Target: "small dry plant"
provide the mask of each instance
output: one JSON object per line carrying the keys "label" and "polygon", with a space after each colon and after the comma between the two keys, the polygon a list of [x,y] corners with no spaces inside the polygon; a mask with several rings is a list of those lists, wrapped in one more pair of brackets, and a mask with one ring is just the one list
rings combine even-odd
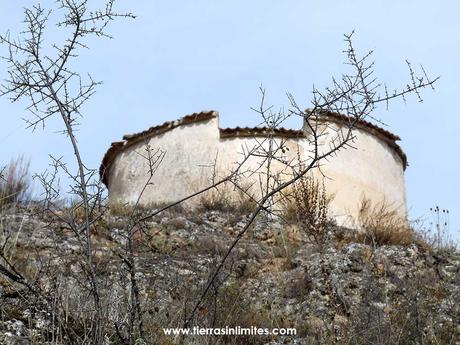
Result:
{"label": "small dry plant", "polygon": [[197,206],[199,210],[204,211],[218,210],[222,211],[230,208],[231,201],[227,194],[223,190],[216,188],[214,188],[205,193],[200,196]]}
{"label": "small dry plant", "polygon": [[[0,37],[0,44],[6,53],[1,57],[9,77],[0,84],[0,96],[8,97],[11,102],[24,102],[31,115],[26,120],[29,129],[43,128],[51,121],[61,121],[60,131],[72,147],[75,170],[64,158],[51,157],[51,169],[36,176],[43,188],[43,208],[49,217],[48,222],[61,232],[49,250],[50,263],[40,263],[37,274],[20,273],[21,268],[9,263],[0,266],[0,276],[16,284],[33,298],[24,305],[28,311],[41,310],[50,322],[37,333],[31,329],[29,333],[41,335],[40,343],[67,344],[144,344],[151,337],[144,327],[148,309],[145,294],[147,276],[158,276],[156,265],[163,261],[153,256],[154,267],[145,266],[145,253],[139,250],[138,234],[150,226],[147,222],[159,214],[210,191],[211,195],[202,205],[204,209],[226,209],[229,199],[224,183],[236,184],[241,175],[259,176],[262,194],[256,201],[240,203],[240,210],[254,208],[224,253],[217,258],[215,269],[211,270],[197,297],[190,308],[184,308],[182,326],[186,328],[194,324],[207,299],[212,295],[239,242],[250,232],[257,217],[264,212],[271,212],[272,201],[290,187],[294,186],[293,201],[296,217],[310,239],[319,244],[321,253],[326,239],[328,202],[324,187],[307,175],[314,169],[352,143],[356,124],[372,115],[378,106],[414,93],[421,102],[420,89],[432,87],[438,78],[429,79],[423,68],[419,77],[408,62],[410,80],[404,88],[390,92],[373,77],[373,63],[368,59],[372,52],[359,56],[352,43],[353,32],[344,36],[347,69],[324,89],[313,88],[309,112],[297,103],[292,95],[288,94],[289,110],[274,111],[264,103],[265,91],[261,88],[262,98],[257,112],[268,129],[265,136],[257,138],[255,147],[241,147],[241,158],[229,174],[218,179],[214,169],[213,179],[208,186],[139,218],[136,214],[144,193],[149,193],[153,177],[165,154],[162,150],[145,146],[145,152],[136,152],[148,162],[148,175],[123,227],[119,230],[123,241],[110,243],[117,259],[111,264],[103,263],[102,248],[97,226],[106,218],[105,191],[96,169],[90,168],[81,152],[78,127],[84,115],[85,105],[101,83],[77,68],[79,52],[95,43],[94,38],[111,37],[107,30],[108,24],[118,18],[135,18],[130,12],[116,12],[113,1],[57,0],[47,8],[37,5],[25,9],[24,27],[17,36],[8,32]],[[289,117],[301,118],[309,134],[304,138],[312,149],[302,160],[286,158],[284,141],[274,136]],[[324,139],[317,123],[324,112],[342,113],[351,116],[348,125],[331,130]],[[77,199],[67,214],[58,209],[57,203],[69,199],[60,195],[59,176],[65,176],[70,182],[67,192]],[[5,196],[19,199],[24,190],[23,178],[16,179],[12,193],[8,193],[8,174],[5,180]],[[48,32],[56,24],[61,30],[57,41],[48,41]],[[231,308],[228,314],[239,324],[238,314]],[[263,163],[255,167],[248,163],[255,159]],[[287,172],[294,172],[288,179],[281,178]],[[17,168],[12,176],[24,176]],[[163,243],[163,253],[169,255],[168,247]],[[102,165],[100,173],[110,167]],[[239,315],[251,314],[244,309]],[[273,167],[281,164],[281,172]]]}
{"label": "small dry plant", "polygon": [[29,163],[22,156],[15,159],[12,159],[7,166],[0,170],[0,206],[13,204],[22,201],[27,198],[30,188],[30,184]]}
{"label": "small dry plant", "polygon": [[324,184],[317,180],[311,175],[307,175],[296,182],[293,187],[291,192],[287,197],[283,206],[283,213],[286,220],[297,223],[300,227],[307,235],[310,240],[321,248],[325,245],[328,223],[328,211],[330,202],[332,198],[328,196]]}
{"label": "small dry plant", "polygon": [[368,199],[364,198],[361,202],[358,219],[362,230],[356,234],[353,239],[355,242],[368,244],[373,246],[392,245],[398,245],[407,246],[420,241],[406,219],[401,216],[397,209],[385,202],[374,204]]}
{"label": "small dry plant", "polygon": [[256,200],[252,197],[248,191],[248,188],[242,188],[235,191],[229,185],[225,184],[225,185],[211,189],[201,195],[198,201],[197,208],[200,211],[211,211],[215,210],[219,211],[230,212],[237,214],[246,214],[251,212],[256,205]]}
{"label": "small dry plant", "polygon": [[430,208],[430,218],[426,219],[420,218],[413,221],[413,227],[421,238],[425,242],[434,250],[438,251],[453,252],[457,250],[459,243],[454,240],[451,235],[449,221],[450,213],[448,209],[441,208],[437,205]]}

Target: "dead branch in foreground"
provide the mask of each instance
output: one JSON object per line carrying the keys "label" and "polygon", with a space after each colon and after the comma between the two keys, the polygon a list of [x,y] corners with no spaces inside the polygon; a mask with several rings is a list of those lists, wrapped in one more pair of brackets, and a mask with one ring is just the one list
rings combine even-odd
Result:
{"label": "dead branch in foreground", "polygon": [[[198,310],[212,290],[217,295],[217,281],[233,251],[261,213],[271,216],[277,216],[276,206],[282,199],[283,191],[299,182],[314,169],[321,170],[321,165],[340,151],[352,147],[355,127],[359,121],[372,116],[378,104],[387,104],[396,99],[406,99],[406,95],[413,94],[421,101],[420,90],[432,87],[438,78],[429,79],[423,68],[420,78],[408,62],[410,80],[405,88],[391,92],[374,77],[373,63],[368,62],[372,52],[358,57],[352,43],[353,33],[345,35],[347,67],[350,71],[332,80],[331,85],[323,90],[313,87],[311,103],[302,108],[289,93],[290,108],[286,111],[273,112],[266,104],[265,90],[261,88],[261,104],[255,110],[270,133],[262,139],[254,139],[254,147],[243,147],[241,159],[227,176],[214,175],[208,186],[199,191],[145,215],[138,216],[136,211],[140,205],[141,198],[166,153],[158,149],[148,147],[146,152],[138,152],[146,159],[149,169],[149,177],[140,193],[124,230],[124,241],[114,250],[121,259],[120,272],[128,272],[130,293],[126,300],[127,307],[126,314],[114,320],[109,317],[110,303],[101,293],[103,280],[98,273],[99,268],[94,247],[94,233],[98,231],[96,225],[106,215],[105,192],[95,170],[87,167],[80,152],[75,129],[82,114],[82,107],[93,94],[99,84],[90,77],[86,81],[70,67],[69,62],[77,57],[79,49],[86,48],[86,37],[107,37],[106,28],[109,22],[119,17],[133,18],[132,13],[120,14],[113,10],[113,0],[107,0],[105,10],[89,10],[87,1],[59,0],[58,4],[65,17],[57,25],[71,31],[63,46],[53,45],[55,55],[48,54],[45,48],[44,34],[51,12],[39,6],[25,10],[26,29],[17,40],[8,33],[0,36],[0,43],[9,48],[4,60],[8,65],[9,77],[2,86],[0,95],[9,97],[12,102],[27,100],[32,117],[26,121],[32,130],[44,125],[52,117],[61,118],[63,131],[72,147],[77,167],[76,173],[70,170],[62,158],[52,157],[53,171],[41,174],[38,178],[43,184],[44,195],[43,206],[54,221],[64,225],[78,245],[78,260],[85,279],[74,278],[92,297],[90,321],[82,335],[69,333],[69,323],[59,324],[60,336],[76,343],[101,344],[112,326],[119,341],[125,344],[132,344],[145,337],[143,324],[144,312],[137,274],[137,260],[139,255],[135,247],[134,236],[143,231],[143,223],[163,212],[225,184],[229,184],[246,194],[254,204],[254,209],[243,227],[220,257],[183,323],[184,327],[191,326]],[[304,122],[311,149],[305,157],[286,154],[285,141],[272,135],[290,117],[300,117]],[[56,207],[60,198],[58,174],[64,174],[71,181],[70,192],[77,200],[65,215]],[[0,273],[9,279],[26,286],[37,293],[46,293],[30,283],[28,278],[3,258],[4,265],[0,265]],[[343,127],[325,129],[319,126],[319,119],[325,111],[350,115],[350,121]],[[257,191],[246,188],[243,179],[248,176],[257,177]],[[53,308],[50,312],[57,316],[68,315],[68,311]],[[254,158],[258,163],[257,168],[248,168],[246,163]],[[282,169],[273,169],[274,163],[281,164]]]}

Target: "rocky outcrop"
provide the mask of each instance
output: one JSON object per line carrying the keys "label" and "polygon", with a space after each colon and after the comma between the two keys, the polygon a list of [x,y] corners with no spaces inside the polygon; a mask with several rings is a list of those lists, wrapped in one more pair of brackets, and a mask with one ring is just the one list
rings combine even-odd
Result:
{"label": "rocky outcrop", "polygon": [[[196,314],[196,324],[211,327],[225,326],[294,327],[298,331],[296,337],[242,337],[237,344],[328,344],[332,343],[375,344],[411,344],[458,343],[460,312],[460,255],[457,251],[433,250],[416,245],[375,247],[342,239],[344,229],[331,225],[328,244],[321,253],[307,239],[301,228],[277,220],[260,217],[231,254],[209,295]],[[180,315],[190,310],[219,261],[236,235],[249,219],[247,215],[214,211],[200,212],[165,212],[146,223],[136,238],[138,273],[142,297],[144,322],[160,344],[169,344],[172,340],[161,334],[161,327],[180,327],[182,320]],[[63,225],[40,216],[17,210],[1,214],[1,244],[9,237],[7,250],[12,260],[31,277],[38,276],[38,268],[45,264],[49,271],[41,272],[40,284],[43,289],[55,293],[53,283],[59,280],[60,287],[68,287],[69,308],[85,308],[86,292],[78,284],[78,277],[83,274],[78,262],[79,246]],[[2,276],[0,280],[0,344],[29,344],[50,342],[47,336],[53,326],[52,307],[31,297],[23,287]],[[94,234],[102,289],[105,289],[105,298],[112,303],[114,316],[125,307],[117,302],[127,291],[122,278],[125,273],[120,257],[125,239],[123,232],[127,219],[123,216],[112,216],[102,220]],[[189,343],[199,343],[199,338],[188,338]]]}

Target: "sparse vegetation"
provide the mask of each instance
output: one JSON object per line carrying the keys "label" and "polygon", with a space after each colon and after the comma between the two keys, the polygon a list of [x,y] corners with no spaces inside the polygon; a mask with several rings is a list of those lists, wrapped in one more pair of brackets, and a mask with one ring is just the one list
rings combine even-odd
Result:
{"label": "sparse vegetation", "polygon": [[[368,276],[365,282],[366,288],[362,300],[354,312],[348,329],[345,329],[345,343],[361,345],[368,344],[386,345],[393,344],[455,344],[458,338],[456,327],[459,321],[459,314],[453,305],[459,296],[450,296],[447,300],[445,295],[439,295],[439,292],[447,288],[447,284],[439,280],[434,271],[424,273],[415,273],[410,281],[395,281],[399,289],[404,289],[404,294],[397,296],[388,296],[384,286]],[[442,301],[450,305],[443,316],[444,322],[432,316],[438,312],[438,304]],[[388,299],[391,303],[385,308]]]}
{"label": "sparse vegetation", "polygon": [[[323,90],[313,89],[312,110],[304,111],[289,93],[290,110],[276,112],[264,105],[265,91],[261,88],[262,100],[258,112],[267,128],[254,148],[242,148],[242,159],[228,176],[176,202],[156,209],[142,208],[140,202],[165,154],[147,145],[144,152],[136,152],[146,160],[147,177],[137,198],[131,205],[113,206],[111,214],[107,213],[106,194],[96,170],[88,167],[81,154],[76,129],[86,103],[100,83],[90,77],[86,80],[74,67],[80,49],[88,47],[94,37],[107,37],[107,24],[118,17],[133,18],[132,14],[113,11],[114,0],[106,0],[102,9],[90,9],[88,0],[58,0],[57,10],[62,16],[57,24],[67,36],[58,43],[46,42],[47,49],[43,49],[46,29],[55,16],[39,5],[25,9],[25,29],[14,39],[9,33],[0,36],[0,43],[6,46],[8,53],[2,58],[8,65],[8,79],[3,83],[0,94],[9,97],[12,102],[26,101],[33,115],[27,120],[30,128],[44,127],[50,118],[58,118],[74,154],[76,170],[69,168],[63,158],[52,158],[53,171],[38,176],[44,192],[43,209],[38,213],[25,209],[19,214],[5,212],[1,214],[0,243],[1,342],[23,340],[46,344],[114,344],[131,345],[184,342],[188,340],[164,337],[162,327],[221,326],[295,327],[312,314],[326,325],[340,312],[348,311],[362,300],[370,306],[375,301],[366,298],[355,281],[348,282],[349,275],[362,284],[359,273],[372,270],[371,254],[365,261],[352,243],[340,253],[328,243],[328,198],[324,187],[309,174],[321,163],[352,144],[354,125],[369,116],[376,106],[415,92],[421,100],[419,90],[434,84],[424,71],[421,77],[416,76],[409,63],[410,83],[403,89],[389,93],[386,88],[377,93],[380,85],[373,76],[373,63],[367,60],[370,54],[358,57],[352,43],[352,34],[345,35],[345,55],[351,71],[343,74]],[[383,208],[377,220],[369,208],[362,221],[366,234],[360,241],[375,246],[385,244],[411,244],[407,229]],[[286,144],[273,135],[290,116],[300,116],[309,131],[308,142],[313,150],[303,161],[286,160]],[[292,186],[292,204],[286,206],[286,217],[294,220],[302,231],[298,246],[286,245],[286,237],[279,223],[275,234],[259,241],[257,226],[266,215],[262,229],[270,232],[276,221],[272,211],[278,196]],[[28,189],[26,164],[19,160],[4,171],[0,192],[5,202],[21,202]],[[331,131],[328,143],[319,140],[318,119],[325,112],[341,112],[351,116],[348,124]],[[72,183],[68,192],[76,201],[63,210],[59,208],[60,190],[57,182],[59,174],[64,174]],[[200,200],[194,218],[206,218],[194,223],[183,214],[179,220],[172,210],[193,198]],[[250,197],[240,182],[245,175],[258,176],[260,190],[257,200]],[[253,337],[221,338],[220,343],[237,344],[259,344],[273,339]],[[313,322],[309,322],[305,335],[307,341],[325,340],[313,332]],[[226,193],[228,185],[241,191],[241,200],[231,200]],[[410,272],[416,262],[424,267],[429,265],[415,254],[413,260],[405,269]],[[347,293],[338,291],[341,279],[354,286]],[[306,241],[319,247],[307,255],[303,247]],[[245,162],[255,159],[263,163],[246,168]],[[448,301],[448,289],[436,291]],[[232,225],[221,213],[232,213]],[[374,319],[368,319],[367,326],[378,327]],[[285,293],[286,282],[290,282],[292,289]],[[280,171],[271,170],[274,164],[281,165]],[[443,263],[440,269],[451,269],[450,265]],[[201,235],[208,237],[197,245]],[[450,282],[451,275],[446,274],[445,280]],[[388,261],[396,254],[390,251]],[[436,316],[431,310],[425,315]],[[366,246],[364,252],[374,252]]]}
{"label": "sparse vegetation", "polygon": [[288,193],[283,202],[283,216],[286,220],[297,224],[301,230],[305,232],[310,240],[314,243],[321,249],[324,245],[327,238],[327,229],[331,222],[328,214],[329,204],[332,199],[327,193],[324,184],[315,179],[312,175],[308,175],[298,180],[294,185],[290,193]]}
{"label": "sparse vegetation", "polygon": [[419,235],[429,246],[435,250],[440,251],[455,252],[458,247],[458,243],[452,239],[449,229],[449,210],[436,206],[430,208],[430,213],[431,219],[427,222],[422,219],[418,219],[413,222],[413,226]]}
{"label": "sparse vegetation", "polygon": [[[295,327],[307,344],[328,344],[335,342],[346,344],[418,344],[439,342],[449,344],[448,339],[454,339],[458,320],[459,280],[455,272],[459,258],[452,254],[430,254],[413,246],[399,247],[348,243],[338,252],[332,240],[327,242],[321,256],[301,230],[280,234],[279,219],[268,223],[261,217],[254,226],[264,229],[243,241],[222,272],[197,314],[195,324],[205,327]],[[193,213],[168,213],[156,218],[133,237],[135,249],[139,252],[138,275],[144,309],[143,324],[146,334],[143,340],[148,344],[177,344],[177,338],[163,335],[162,327],[180,327],[184,308],[188,309],[201,291],[199,282],[208,279],[233,236],[227,229],[233,228],[225,212],[214,211],[202,214],[201,222]],[[92,306],[80,281],[84,278],[78,250],[63,223],[48,224],[45,219],[27,216],[23,220],[6,213],[1,217],[3,239],[7,237],[18,241],[7,241],[5,256],[26,278],[39,277],[40,286],[53,298],[51,313],[26,314],[30,306],[46,306],[47,302],[36,298],[20,281],[11,283],[6,277],[0,278],[0,290],[4,299],[0,312],[5,319],[21,320],[33,330],[37,344],[48,342],[59,344],[78,343],[90,335],[88,311]],[[126,272],[118,262],[125,257],[120,244],[127,240],[122,231],[131,218],[117,215],[118,222],[94,229],[97,273],[104,281],[100,288],[103,298],[111,303],[110,312],[117,325],[108,325],[105,335],[117,345],[117,331],[125,331],[122,317],[130,311],[129,297],[130,285]],[[217,339],[221,344],[265,344],[271,338],[255,336],[214,338],[206,337],[186,338],[185,343],[206,344]],[[52,315],[61,319],[54,321],[53,341],[47,329],[36,329],[36,324],[52,325]],[[24,223],[22,231],[7,234],[8,229],[17,229]],[[38,233],[33,229],[42,229],[44,238],[30,235]],[[441,306],[446,313],[437,312]]]}
{"label": "sparse vegetation", "polygon": [[368,244],[373,246],[392,245],[398,245],[407,246],[416,243],[423,245],[421,239],[417,234],[410,226],[407,220],[398,212],[397,208],[392,207],[384,202],[374,205],[367,199],[364,198],[360,206],[359,217],[359,224],[362,230],[355,234],[352,241]]}
{"label": "sparse vegetation", "polygon": [[15,159],[12,159],[7,166],[0,170],[0,207],[13,204],[27,200],[30,195],[31,189],[31,179],[29,171],[29,162],[27,161],[22,156]]}
{"label": "sparse vegetation", "polygon": [[237,198],[234,197],[235,193],[232,193],[231,189],[232,187],[228,184],[224,184],[224,185],[214,188],[200,195],[196,208],[196,212],[217,211],[222,211],[235,214],[242,215],[248,214],[253,210],[257,203],[255,199],[244,189],[238,189]]}

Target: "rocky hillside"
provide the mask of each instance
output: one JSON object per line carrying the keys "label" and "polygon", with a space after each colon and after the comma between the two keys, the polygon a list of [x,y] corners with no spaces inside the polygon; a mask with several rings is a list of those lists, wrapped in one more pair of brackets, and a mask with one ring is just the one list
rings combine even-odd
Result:
{"label": "rocky hillside", "polygon": [[[205,327],[293,327],[298,332],[296,336],[185,337],[182,341],[186,344],[460,344],[460,253],[453,250],[434,249],[417,243],[400,246],[357,243],[351,230],[329,224],[327,245],[321,251],[309,240],[301,226],[261,216],[235,248],[194,318],[194,325]],[[0,344],[54,344],[77,343],[85,330],[85,320],[91,307],[90,299],[83,283],[84,269],[81,263],[82,252],[77,237],[61,222],[51,222],[51,217],[24,209],[3,209],[0,220],[0,240],[3,245],[1,267],[14,267],[18,280],[0,271]],[[166,212],[144,223],[135,236],[137,274],[142,302],[142,317],[146,335],[135,344],[175,344],[181,341],[163,334],[162,327],[180,327],[235,236],[249,219],[243,212],[209,211],[196,212],[176,210]],[[123,230],[129,221],[125,215],[110,215],[99,221],[94,232],[97,272],[107,319],[114,332],[106,335],[106,344],[121,344],[122,336],[117,336],[130,309],[126,302],[130,292],[122,249],[127,242]],[[47,291],[47,298],[38,297],[25,285],[27,281],[42,292]]]}

